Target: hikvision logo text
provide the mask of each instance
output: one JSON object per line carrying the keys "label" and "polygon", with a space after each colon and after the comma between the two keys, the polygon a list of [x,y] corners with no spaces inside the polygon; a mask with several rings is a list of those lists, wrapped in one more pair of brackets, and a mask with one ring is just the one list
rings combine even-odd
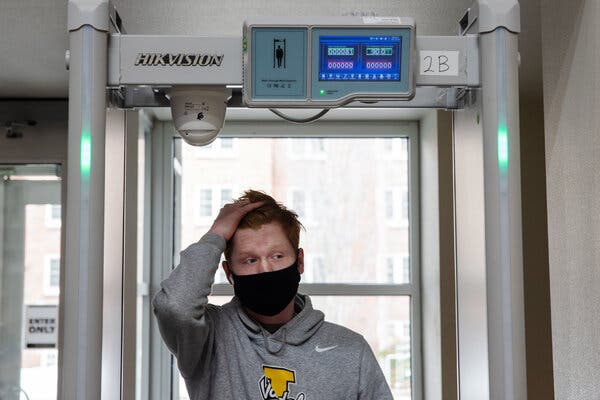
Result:
{"label": "hikvision logo text", "polygon": [[134,66],[185,66],[220,66],[225,55],[205,54],[188,54],[180,53],[176,54],[164,53],[139,53],[138,52]]}

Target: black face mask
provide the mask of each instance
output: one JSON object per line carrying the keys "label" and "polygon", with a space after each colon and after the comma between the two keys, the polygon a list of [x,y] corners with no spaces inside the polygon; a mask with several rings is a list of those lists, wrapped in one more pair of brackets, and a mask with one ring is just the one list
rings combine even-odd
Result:
{"label": "black face mask", "polygon": [[239,298],[243,306],[258,314],[268,316],[273,316],[279,313],[289,304],[296,294],[299,286],[300,278],[300,274],[298,270],[298,259],[291,266],[281,270],[270,272],[248,275],[237,275],[230,273],[233,278],[235,295]]}

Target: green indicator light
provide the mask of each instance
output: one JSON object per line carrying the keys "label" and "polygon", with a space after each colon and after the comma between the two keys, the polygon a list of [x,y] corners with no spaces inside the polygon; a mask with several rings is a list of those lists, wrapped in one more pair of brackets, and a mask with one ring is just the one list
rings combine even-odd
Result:
{"label": "green indicator light", "polygon": [[91,147],[91,136],[89,131],[83,131],[81,139],[81,161],[80,165],[82,177],[89,177],[91,168],[91,154],[92,156]]}
{"label": "green indicator light", "polygon": [[320,90],[320,94],[322,95],[325,94],[325,90]]}
{"label": "green indicator light", "polygon": [[500,168],[505,170],[508,166],[509,157],[508,140],[508,133],[506,125],[501,124],[498,129],[498,163]]}

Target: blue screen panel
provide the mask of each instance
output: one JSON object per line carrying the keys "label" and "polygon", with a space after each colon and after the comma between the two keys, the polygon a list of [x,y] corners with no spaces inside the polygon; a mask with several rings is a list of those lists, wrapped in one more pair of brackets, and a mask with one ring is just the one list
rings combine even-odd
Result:
{"label": "blue screen panel", "polygon": [[402,36],[320,36],[319,41],[319,81],[400,81],[401,77]]}
{"label": "blue screen panel", "polygon": [[385,27],[362,26],[358,27],[314,27],[311,31],[311,74],[309,100],[316,102],[343,102],[363,94],[376,98],[385,95],[410,97],[414,92],[414,84],[411,78],[411,51],[414,37],[412,27]]}

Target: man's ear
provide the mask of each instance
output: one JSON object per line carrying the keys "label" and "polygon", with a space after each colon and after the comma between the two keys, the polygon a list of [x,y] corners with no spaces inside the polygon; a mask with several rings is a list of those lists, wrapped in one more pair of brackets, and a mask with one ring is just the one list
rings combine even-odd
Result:
{"label": "man's ear", "polygon": [[230,278],[231,273],[229,267],[228,262],[224,260],[222,263],[222,266],[225,272],[227,279],[229,282],[229,283],[233,285],[233,283],[231,277]]}
{"label": "man's ear", "polygon": [[302,248],[299,248],[298,251],[298,270],[300,274],[303,274],[304,270],[304,253]]}

